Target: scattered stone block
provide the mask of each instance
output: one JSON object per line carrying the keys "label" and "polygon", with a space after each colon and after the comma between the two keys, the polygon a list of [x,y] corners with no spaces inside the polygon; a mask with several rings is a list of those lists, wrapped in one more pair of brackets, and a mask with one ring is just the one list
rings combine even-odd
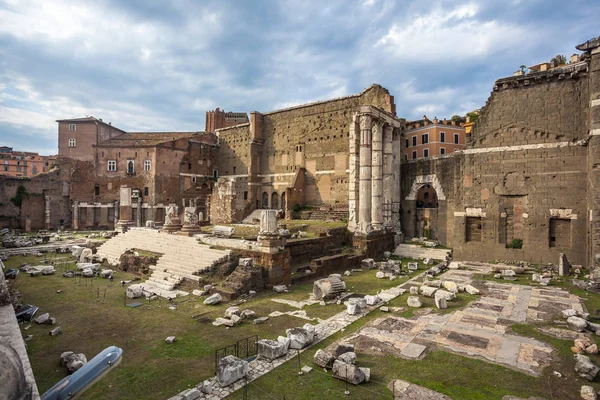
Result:
{"label": "scattered stone block", "polygon": [[302,372],[304,373],[308,373],[312,371],[312,367],[307,366],[303,366],[301,369]]}
{"label": "scattered stone block", "polygon": [[591,354],[598,354],[598,348],[596,344],[591,344],[593,345],[588,346],[585,350],[586,353]]}
{"label": "scattered stone block", "polygon": [[480,290],[471,285],[466,285],[465,287],[464,285],[464,290],[468,293],[472,295],[476,295],[480,294]]}
{"label": "scattered stone block", "polygon": [[259,317],[255,319],[254,320],[254,324],[261,324],[265,322],[270,318],[266,316],[264,317]]}
{"label": "scattered stone block", "polygon": [[319,300],[324,299],[329,299],[335,297],[341,293],[346,290],[346,284],[342,279],[341,275],[337,274],[333,274],[329,276],[329,277],[315,281],[313,285],[313,289],[312,293],[315,299]]}
{"label": "scattered stone block", "polygon": [[176,337],[174,336],[170,336],[166,338],[165,341],[166,344],[171,344],[175,342],[176,341]]}
{"label": "scattered stone block", "polygon": [[435,296],[443,296],[446,300],[447,301],[451,301],[455,299],[457,294],[447,291],[439,289],[435,294]]}
{"label": "scattered stone block", "polygon": [[242,322],[242,318],[239,316],[234,314],[234,316],[233,314],[229,320],[231,321],[233,327],[234,326],[240,324]]}
{"label": "scattered stone block", "polygon": [[222,296],[218,293],[216,293],[206,298],[203,303],[206,305],[216,305],[222,302]]}
{"label": "scattered stone block", "polygon": [[213,383],[207,379],[196,386],[196,388],[205,394],[212,394],[213,388]]}
{"label": "scattered stone block", "polygon": [[451,398],[445,395],[427,388],[405,381],[397,379],[390,381],[387,387],[395,395],[397,399],[441,400],[452,400]]}
{"label": "scattered stone block", "polygon": [[438,288],[427,286],[421,286],[420,288],[421,294],[422,294],[427,297],[433,297]]}
{"label": "scattered stone block", "polygon": [[185,392],[180,393],[180,396],[181,400],[196,400],[201,398],[202,396],[201,392],[196,388],[192,388],[184,391]]}
{"label": "scattered stone block", "polygon": [[373,295],[366,295],[364,298],[366,302],[367,305],[375,305],[380,302],[380,298],[376,295],[372,296]]}
{"label": "scattered stone block", "polygon": [[454,281],[443,281],[442,284],[443,287],[450,292],[455,293],[459,293],[458,286]]}
{"label": "scattered stone block", "polygon": [[287,286],[283,285],[274,285],[273,288],[274,291],[278,293],[283,293],[287,292]]}
{"label": "scattered stone block", "polygon": [[564,318],[568,318],[573,316],[577,316],[577,311],[573,309],[567,309],[562,311],[561,312],[561,313]]}
{"label": "scattered stone block", "polygon": [[282,342],[274,340],[263,339],[258,341],[258,355],[269,360],[273,360],[280,357],[285,356],[288,352],[290,341]]}
{"label": "scattered stone block", "polygon": [[60,325],[59,327],[57,327],[51,330],[49,333],[51,336],[55,336],[61,333],[62,333]]}
{"label": "scattered stone block", "polygon": [[226,309],[224,317],[227,318],[231,318],[233,314],[239,316],[241,312],[239,307],[233,306],[235,307],[230,307]]}
{"label": "scattered stone block", "polygon": [[567,323],[570,329],[581,332],[582,331],[587,327],[587,321],[582,318],[574,316],[572,316],[567,319]]}
{"label": "scattered stone block", "polygon": [[257,313],[252,310],[250,310],[246,309],[248,310],[244,310],[240,313],[240,317],[243,319],[253,319],[257,318]]}
{"label": "scattered stone block", "polygon": [[559,276],[569,276],[570,272],[570,265],[564,253],[560,253],[559,256],[559,261],[558,270]]}
{"label": "scattered stone block", "polygon": [[301,349],[305,347],[313,341],[314,337],[314,332],[310,332],[309,330],[302,328],[292,328],[286,330],[286,336],[291,340],[290,347],[292,349]]}
{"label": "scattered stone block", "polygon": [[408,262],[407,267],[409,271],[417,271],[418,269],[418,263],[416,262]]}
{"label": "scattered stone block", "polygon": [[379,308],[380,311],[385,312],[389,312],[389,308],[387,306],[383,306]]}
{"label": "scattered stone block", "polygon": [[418,295],[419,289],[419,288],[415,286],[411,286],[409,290],[411,295]]}
{"label": "scattered stone block", "polygon": [[203,296],[205,293],[205,291],[197,289],[196,289],[192,291],[192,294],[196,296]]}
{"label": "scattered stone block", "polygon": [[366,258],[368,259],[363,259],[361,262],[361,268],[368,269],[374,269],[375,267],[375,263],[374,259],[370,258]]}
{"label": "scattered stone block", "polygon": [[50,318],[49,313],[45,313],[41,315],[40,315],[33,320],[38,324],[46,324],[49,318]]}
{"label": "scattered stone block", "polygon": [[508,269],[504,269],[506,270],[501,270],[501,273],[502,277],[514,277],[516,274],[514,270]]}
{"label": "scattered stone block", "polygon": [[323,368],[331,368],[335,359],[335,357],[331,354],[320,349],[318,349],[313,358],[314,363],[320,367]]}
{"label": "scattered stone block", "polygon": [[446,309],[447,307],[447,303],[446,298],[444,294],[437,292],[434,299],[436,307],[439,309]]}
{"label": "scattered stone block", "polygon": [[599,368],[593,364],[589,357],[579,354],[574,355],[576,361],[575,368],[575,372],[581,377],[589,381],[593,381],[597,374],[599,370]]}
{"label": "scattered stone block", "polygon": [[87,364],[87,360],[86,356],[82,353],[75,353],[71,351],[67,351],[62,353],[60,357],[60,362],[62,366],[67,368],[68,372],[71,374],[78,370],[86,364]]}
{"label": "scattered stone block", "polygon": [[375,276],[377,277],[375,278],[381,279],[385,278],[385,273],[384,273],[380,271],[378,271]]}
{"label": "scattered stone block", "polygon": [[332,375],[335,378],[345,381],[354,385],[357,385],[365,381],[366,378],[364,372],[358,367],[354,365],[345,363],[341,361],[337,360],[333,362]]}
{"label": "scattered stone block", "polygon": [[223,387],[227,386],[237,381],[247,375],[249,369],[248,362],[247,362],[236,357],[230,355],[223,358],[219,361],[217,371],[217,379],[220,385]]}
{"label": "scattered stone block", "polygon": [[423,264],[426,265],[432,265],[434,261],[434,260],[430,258],[426,258],[423,260]]}
{"label": "scattered stone block", "polygon": [[104,278],[109,278],[112,274],[113,276],[114,271],[111,269],[105,269],[101,271],[101,277]]}
{"label": "scattered stone block", "polygon": [[417,296],[409,296],[407,300],[407,305],[410,307],[418,308],[422,306],[422,304],[420,300]]}
{"label": "scattered stone block", "polygon": [[344,362],[348,364],[355,364],[356,362],[357,357],[356,353],[352,352],[346,352],[337,357],[337,360]]}
{"label": "scattered stone block", "polygon": [[598,399],[597,394],[594,389],[593,387],[586,385],[582,385],[580,391],[580,395],[583,400],[596,400]]}
{"label": "scattered stone block", "polygon": [[139,284],[134,284],[127,287],[126,292],[127,297],[133,299],[135,298],[139,298],[143,296],[143,286]]}

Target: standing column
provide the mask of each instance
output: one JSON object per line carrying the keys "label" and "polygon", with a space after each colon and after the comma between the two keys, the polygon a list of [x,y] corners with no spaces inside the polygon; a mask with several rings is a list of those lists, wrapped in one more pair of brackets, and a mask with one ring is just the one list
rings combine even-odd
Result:
{"label": "standing column", "polygon": [[360,117],[361,140],[360,143],[359,192],[359,230],[363,233],[368,233],[371,229],[371,163],[372,159],[371,146],[371,116],[363,113]]}
{"label": "standing column", "polygon": [[49,196],[45,196],[45,229],[47,230],[51,229],[51,223],[50,204],[50,198]]}
{"label": "standing column", "polygon": [[113,216],[114,227],[116,230],[119,217],[119,207],[120,209],[119,201],[114,201],[114,206],[113,211],[114,209]]}
{"label": "standing column", "polygon": [[142,199],[143,198],[139,197],[137,199],[137,206],[136,225],[137,227],[141,227],[142,225]]}
{"label": "standing column", "polygon": [[348,224],[349,231],[355,232],[357,227],[358,197],[359,181],[357,176],[359,168],[359,160],[358,151],[359,147],[357,139],[357,128],[360,129],[357,125],[357,113],[355,113],[350,124],[349,139],[349,182],[348,205],[349,209]]}
{"label": "standing column", "polygon": [[372,191],[371,214],[373,229],[380,230],[383,228],[383,125],[380,123],[375,123],[372,127],[372,176],[371,181]]}
{"label": "standing column", "polygon": [[383,188],[384,226],[387,228],[391,228],[393,224],[392,217],[392,201],[394,187],[393,182],[393,169],[395,153],[393,151],[393,127],[385,123],[383,133],[383,152],[384,156],[383,165]]}
{"label": "standing column", "polygon": [[400,215],[401,197],[400,175],[401,167],[400,168],[401,160],[401,129],[395,128],[392,133],[392,151],[394,156],[393,160],[392,171],[393,188],[392,193],[392,223],[395,230],[399,232],[401,231]]}
{"label": "standing column", "polygon": [[73,223],[72,223],[74,231],[79,229],[79,205],[78,201],[74,201],[73,204]]}

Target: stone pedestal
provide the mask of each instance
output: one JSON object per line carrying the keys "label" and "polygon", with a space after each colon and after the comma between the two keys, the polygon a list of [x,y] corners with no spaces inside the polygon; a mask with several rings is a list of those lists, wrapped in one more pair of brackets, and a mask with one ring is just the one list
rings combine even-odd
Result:
{"label": "stone pedestal", "polygon": [[276,210],[263,210],[261,215],[260,222],[260,229],[259,234],[277,234],[277,223]]}
{"label": "stone pedestal", "polygon": [[201,232],[199,224],[199,216],[197,211],[197,207],[185,207],[184,212],[184,221],[183,226],[181,230],[178,234],[188,236],[193,236],[193,235]]}
{"label": "stone pedestal", "polygon": [[165,222],[161,230],[171,233],[179,231],[182,227],[179,216],[178,206],[172,204],[166,207],[165,218]]}
{"label": "stone pedestal", "polygon": [[135,224],[132,217],[132,197],[131,199],[132,192],[131,188],[125,186],[121,186],[120,191],[120,200],[119,215],[119,219],[117,223],[116,230],[124,231]]}
{"label": "stone pedestal", "polygon": [[51,229],[51,223],[50,204],[50,198],[47,196],[45,196],[45,229],[47,230]]}

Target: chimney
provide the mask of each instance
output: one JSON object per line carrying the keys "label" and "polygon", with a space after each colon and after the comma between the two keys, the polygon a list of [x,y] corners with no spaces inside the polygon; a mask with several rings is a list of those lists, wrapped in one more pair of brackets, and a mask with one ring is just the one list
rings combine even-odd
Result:
{"label": "chimney", "polygon": [[576,63],[580,61],[579,55],[577,54],[573,54],[571,57],[571,63]]}
{"label": "chimney", "polygon": [[445,117],[443,120],[443,124],[446,125],[447,124],[447,120]]}
{"label": "chimney", "polygon": [[434,124],[438,124],[439,120],[438,121],[437,116],[435,116],[433,122]]}
{"label": "chimney", "polygon": [[428,120],[426,115],[423,116],[423,120],[424,122],[423,121],[424,126],[428,125]]}

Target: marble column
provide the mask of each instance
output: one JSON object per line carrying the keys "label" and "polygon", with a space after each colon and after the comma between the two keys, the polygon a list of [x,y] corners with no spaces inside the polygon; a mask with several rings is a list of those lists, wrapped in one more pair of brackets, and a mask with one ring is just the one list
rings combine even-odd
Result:
{"label": "marble column", "polygon": [[132,188],[125,186],[121,186],[120,191],[120,196],[119,219],[117,225],[117,229],[124,231],[133,225],[132,212]]}
{"label": "marble column", "polygon": [[142,225],[142,199],[143,198],[139,197],[137,199],[137,208],[136,221],[136,225],[137,227],[141,227]]}
{"label": "marble column", "polygon": [[113,219],[114,227],[116,230],[118,222],[119,218],[119,207],[120,209],[119,201],[114,201],[113,214]]}
{"label": "marble column", "polygon": [[50,198],[49,196],[45,196],[45,229],[47,230],[51,229],[51,219],[50,202]]}
{"label": "marble column", "polygon": [[371,200],[371,221],[374,230],[380,230],[383,226],[383,124],[379,122],[372,124],[372,145],[371,190],[372,199]]}
{"label": "marble column", "polygon": [[353,232],[357,229],[358,198],[359,182],[358,178],[359,164],[359,157],[358,153],[359,145],[357,141],[357,131],[359,128],[357,125],[357,120],[358,114],[355,113],[350,124],[349,137],[349,184],[348,205],[349,209],[348,224],[348,229]]}
{"label": "marble column", "polygon": [[75,230],[79,230],[79,203],[78,201],[74,201],[73,204],[73,223],[72,223],[74,231]]}
{"label": "marble column", "polygon": [[371,143],[371,116],[363,113],[360,117],[360,123],[361,137],[360,144],[359,195],[359,230],[363,233],[368,233],[371,229],[371,164],[372,160]]}
{"label": "marble column", "polygon": [[400,182],[401,176],[401,145],[402,135],[400,129],[394,128],[392,134],[392,149],[394,156],[392,170],[393,189],[392,192],[392,223],[395,230],[399,232],[401,231],[400,213],[401,201],[401,186]]}
{"label": "marble column", "polygon": [[384,225],[387,229],[393,227],[392,214],[392,201],[394,187],[393,182],[393,170],[395,154],[393,151],[393,127],[385,123],[383,133],[383,204],[384,210],[383,215]]}

